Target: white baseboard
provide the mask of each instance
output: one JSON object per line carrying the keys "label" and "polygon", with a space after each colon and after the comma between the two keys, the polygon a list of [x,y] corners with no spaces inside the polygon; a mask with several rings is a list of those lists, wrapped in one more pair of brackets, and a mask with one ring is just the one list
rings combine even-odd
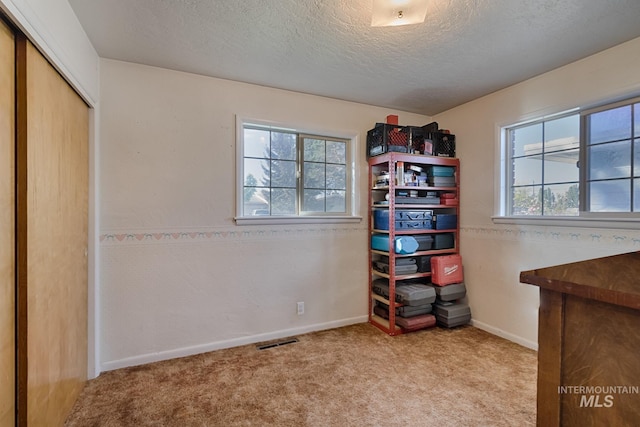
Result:
{"label": "white baseboard", "polygon": [[[330,329],[360,323],[368,322],[368,316],[359,316],[351,318],[276,331],[215,342],[136,356],[106,362],[101,365],[101,372],[135,366],[213,351],[278,339],[311,332]],[[479,321],[472,319],[473,326],[533,350],[538,350],[538,343],[524,339],[520,337]]]}
{"label": "white baseboard", "polygon": [[140,355],[102,363],[101,368],[101,372],[145,364],[182,357],[228,348],[283,338],[311,332],[330,329],[360,323],[364,323],[368,321],[368,315],[350,318],[288,329],[220,341],[199,345]]}
{"label": "white baseboard", "polygon": [[488,332],[492,334],[506,339],[536,351],[538,350],[538,343],[533,341],[527,340],[519,336],[512,334],[500,329],[494,327],[485,323],[472,319],[471,323],[473,326]]}

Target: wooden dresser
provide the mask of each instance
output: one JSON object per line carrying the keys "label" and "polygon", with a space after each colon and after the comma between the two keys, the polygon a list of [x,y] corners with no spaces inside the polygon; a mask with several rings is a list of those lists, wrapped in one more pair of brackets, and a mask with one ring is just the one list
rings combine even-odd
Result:
{"label": "wooden dresser", "polygon": [[621,426],[640,425],[640,252],[619,255],[521,272],[519,281],[540,287],[537,417],[537,426]]}

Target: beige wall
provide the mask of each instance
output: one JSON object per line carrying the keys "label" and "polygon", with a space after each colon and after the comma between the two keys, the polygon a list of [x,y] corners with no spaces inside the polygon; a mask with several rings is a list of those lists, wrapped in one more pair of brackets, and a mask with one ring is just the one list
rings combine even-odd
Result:
{"label": "beige wall", "polygon": [[519,272],[523,270],[636,250],[640,250],[640,232],[630,228],[614,229],[532,225],[498,224],[491,220],[497,212],[500,162],[500,127],[529,119],[640,93],[640,39],[636,39],[619,46],[474,101],[436,116],[435,120],[456,133],[458,156],[461,160],[462,175],[461,186],[461,250],[463,257],[469,299],[475,325],[533,347],[537,346],[537,319],[538,297],[537,288],[518,283]]}
{"label": "beige wall", "polygon": [[[100,237],[101,267],[101,362],[104,370],[365,320],[366,312],[366,223],[343,225],[279,226],[236,226],[232,220],[235,213],[235,115],[359,134],[357,171],[360,215],[366,216],[366,165],[364,151],[366,130],[389,114],[399,114],[402,124],[423,124],[432,121],[429,117],[116,61],[102,59],[102,147],[100,158],[102,204]],[[635,250],[640,246],[640,233],[633,230],[503,224],[494,224],[500,126],[640,91],[640,82],[633,71],[638,65],[639,39],[435,116],[440,125],[456,132],[462,168],[461,246],[470,303],[475,325],[531,347],[537,347],[537,289],[518,282],[520,270]],[[295,302],[306,302],[306,314],[295,315]]]}
{"label": "beige wall", "polygon": [[[355,224],[265,225],[235,226],[235,116],[296,124],[302,127],[360,135],[356,149],[356,175],[359,198],[356,213],[366,218],[367,206],[365,139],[367,130],[390,114],[399,114],[401,123],[423,125],[431,118],[369,106],[110,60],[101,60],[102,96],[100,171],[101,175],[101,291],[102,369],[109,369],[367,320],[367,220]],[[305,315],[296,315],[296,301],[305,301]]]}
{"label": "beige wall", "polygon": [[[101,60],[101,148],[100,159],[102,205],[100,237],[101,285],[101,369],[110,369],[365,320],[366,312],[366,224],[293,226],[235,226],[232,219],[235,214],[235,115],[360,134],[357,175],[360,190],[359,213],[366,216],[366,167],[364,149],[366,130],[389,114],[397,113],[404,124],[425,124],[432,118],[356,104],[110,60]],[[634,230],[532,225],[494,224],[500,126],[640,91],[636,70],[640,64],[638,39],[449,111],[433,118],[456,133],[462,168],[461,248],[474,324],[532,348],[537,346],[537,289],[517,282],[520,270],[635,250],[640,246],[640,233]],[[306,315],[295,315],[295,301],[306,301]]]}

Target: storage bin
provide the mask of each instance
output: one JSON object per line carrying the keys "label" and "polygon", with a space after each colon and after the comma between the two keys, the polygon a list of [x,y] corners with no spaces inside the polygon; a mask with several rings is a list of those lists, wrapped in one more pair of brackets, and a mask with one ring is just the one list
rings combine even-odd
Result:
{"label": "storage bin", "polygon": [[[430,314],[433,310],[433,304],[427,304],[419,306],[410,306],[406,305],[395,308],[396,316],[403,317],[411,317],[426,314]],[[382,307],[385,311],[387,316],[388,314],[389,306],[380,301],[376,301],[376,306]]]}
{"label": "storage bin", "polygon": [[433,222],[434,226],[433,228],[437,230],[442,230],[457,229],[457,214],[438,214],[433,216]]}
{"label": "storage bin", "polygon": [[434,196],[428,195],[424,197],[422,196],[416,197],[396,196],[395,199],[396,203],[402,205],[418,204],[425,205],[440,205],[440,197],[436,195]]}
{"label": "storage bin", "polygon": [[431,165],[429,172],[428,170],[428,175],[434,177],[453,177],[455,173],[455,168],[451,166],[450,166]]}
{"label": "storage bin", "polygon": [[440,129],[439,128],[438,122],[432,122],[428,124],[423,126],[422,125],[423,132],[427,133],[436,132]]}
{"label": "storage bin", "polygon": [[450,249],[455,247],[455,241],[453,233],[440,233],[434,235],[433,249]]}
{"label": "storage bin", "polygon": [[431,280],[434,285],[443,286],[463,282],[463,271],[462,258],[458,253],[453,255],[435,256],[431,258],[431,271],[432,273]]}
{"label": "storage bin", "polygon": [[432,271],[431,270],[431,260],[432,256],[424,255],[426,256],[420,256],[416,258],[417,268],[418,266],[418,272],[423,273]]}
{"label": "storage bin", "polygon": [[427,181],[430,186],[441,187],[455,187],[456,185],[456,181],[455,177],[432,176],[429,176]]}
{"label": "storage bin", "polygon": [[411,153],[419,154],[432,155],[432,145],[428,143],[425,147],[424,139],[425,131],[423,127],[411,126],[406,126],[405,129],[408,135],[408,140]]}
{"label": "storage bin", "polygon": [[442,301],[449,302],[457,300],[462,298],[466,296],[466,288],[465,284],[461,282],[462,283],[457,283],[451,284],[444,286],[435,286],[435,289],[438,301]]}
{"label": "storage bin", "polygon": [[389,209],[375,209],[373,211],[374,229],[385,230],[389,229]]}
{"label": "storage bin", "polygon": [[467,304],[461,303],[437,302],[434,306],[434,310],[438,325],[449,328],[468,324],[471,319],[471,313],[470,308]]}
{"label": "storage bin", "polygon": [[431,220],[433,212],[432,210],[395,210],[395,218],[401,220]]}
{"label": "storage bin", "polygon": [[[401,282],[396,282],[395,297],[395,301],[402,304],[410,306],[418,306],[435,303],[436,299],[436,293],[434,288],[430,286],[422,284],[401,284]],[[384,279],[377,279],[372,284],[372,290],[373,292],[386,298],[390,298],[388,280]]]}
{"label": "storage bin", "polygon": [[418,245],[417,251],[422,251],[431,250],[432,248],[434,238],[430,235],[414,235],[415,240],[417,241]]}
{"label": "storage bin", "polygon": [[[413,236],[395,236],[394,247],[395,253],[400,254],[413,254],[419,247],[418,243]],[[371,238],[371,245],[372,249],[387,252],[389,251],[389,236],[381,234],[374,234]]]}
{"label": "storage bin", "polygon": [[396,221],[396,230],[404,230],[417,229],[422,230],[427,229],[431,229],[433,224],[431,220],[422,220],[418,221]]}
{"label": "storage bin", "polygon": [[[401,265],[413,265],[417,264],[416,259],[414,258],[396,258],[395,261],[396,266]],[[379,261],[384,263],[389,264],[389,257],[384,255],[382,257],[381,255]]]}
{"label": "storage bin", "polygon": [[456,193],[449,193],[445,192],[440,194],[440,202],[442,205],[453,206],[458,205],[459,201]]}
{"label": "storage bin", "polygon": [[389,152],[400,152],[405,153],[409,152],[409,136],[405,127],[383,123],[377,123],[375,127],[367,132],[367,157],[371,157],[383,154]]}
{"label": "storage bin", "polygon": [[433,150],[432,155],[442,157],[455,157],[455,135],[441,132],[425,132],[424,137],[425,145],[430,142],[433,146]]}
{"label": "storage bin", "polygon": [[[396,276],[407,275],[413,274],[417,272],[417,264],[396,264],[394,271]],[[389,264],[381,261],[375,261],[373,266],[377,270],[385,273],[390,274],[390,268]]]}
{"label": "storage bin", "polygon": [[[432,229],[432,218],[431,211],[403,210],[396,210],[394,215],[395,221],[395,226],[396,230],[421,229]],[[374,217],[374,229],[381,230],[389,230],[389,209],[377,209],[373,211]]]}

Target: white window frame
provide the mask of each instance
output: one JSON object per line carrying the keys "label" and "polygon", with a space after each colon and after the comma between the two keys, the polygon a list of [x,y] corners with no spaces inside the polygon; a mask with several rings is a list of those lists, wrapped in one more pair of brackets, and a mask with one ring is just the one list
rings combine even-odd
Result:
{"label": "white window frame", "polygon": [[[511,152],[510,143],[508,135],[509,131],[514,129],[541,124],[544,126],[548,123],[553,121],[571,116],[579,116],[577,109],[572,111],[564,112],[517,124],[504,127],[502,130],[502,137],[505,145],[504,154],[504,171],[506,187],[503,196],[504,201],[503,204],[504,213],[516,218],[525,217],[536,217],[545,218],[554,217],[552,218],[564,217],[557,215],[513,215],[510,213],[511,205],[511,192],[512,186],[509,182],[513,173],[513,166],[511,160]],[[557,184],[544,181],[544,174],[540,174],[543,179],[540,185],[544,188],[550,186]],[[545,150],[540,153],[543,157],[549,153]],[[576,218],[576,215],[566,217]],[[577,131],[580,132],[580,124]],[[541,167],[544,168],[544,161]],[[578,185],[581,183],[578,180]]]}
{"label": "white window frame", "polygon": [[[359,204],[359,196],[356,183],[356,156],[358,144],[358,132],[353,132],[313,128],[278,122],[236,116],[236,215],[234,219],[237,225],[287,224],[338,223],[354,223],[362,221],[362,216],[356,215]],[[313,135],[338,139],[347,140],[347,156],[346,213],[335,214],[331,213],[325,213],[314,215],[303,214],[288,216],[243,216],[244,175],[244,129],[245,125],[259,126],[267,129],[293,132],[303,135]]]}
{"label": "white window frame", "polygon": [[[587,135],[587,116],[592,114],[615,109],[621,107],[640,103],[640,97],[626,99],[622,101],[609,103],[585,110],[581,112],[581,135]],[[632,212],[603,212],[581,211],[580,215],[586,218],[601,219],[601,218],[634,221],[640,221],[640,211]],[[586,185],[589,181],[587,170],[589,160],[587,156],[586,141],[584,147],[581,142],[581,156],[580,161],[585,167],[581,169],[580,183]],[[585,206],[591,194],[581,193],[581,206]],[[635,135],[632,127],[631,146],[633,147],[636,142],[633,140],[640,140],[640,135]],[[620,178],[625,179],[634,180],[633,175],[628,178]],[[630,165],[633,167],[633,158]],[[633,125],[633,115],[631,119]]]}
{"label": "white window frame", "polygon": [[[580,113],[581,140],[584,134],[585,116],[592,113],[618,107],[623,105],[632,104],[640,102],[638,97],[631,96],[622,100],[608,102],[582,109],[576,108],[549,115],[498,127],[499,135],[500,159],[498,165],[497,192],[498,202],[496,207],[498,214],[492,217],[492,221],[497,224],[540,225],[548,226],[579,227],[619,229],[640,229],[640,212],[598,212],[580,211],[578,216],[511,216],[507,214],[511,187],[509,183],[510,167],[509,142],[507,138],[507,130],[519,126],[551,120],[574,113]],[[581,165],[586,165],[585,141],[580,140],[580,159]],[[585,176],[581,170],[579,181],[581,192],[581,209],[583,206],[584,196],[582,192],[586,181]]]}

